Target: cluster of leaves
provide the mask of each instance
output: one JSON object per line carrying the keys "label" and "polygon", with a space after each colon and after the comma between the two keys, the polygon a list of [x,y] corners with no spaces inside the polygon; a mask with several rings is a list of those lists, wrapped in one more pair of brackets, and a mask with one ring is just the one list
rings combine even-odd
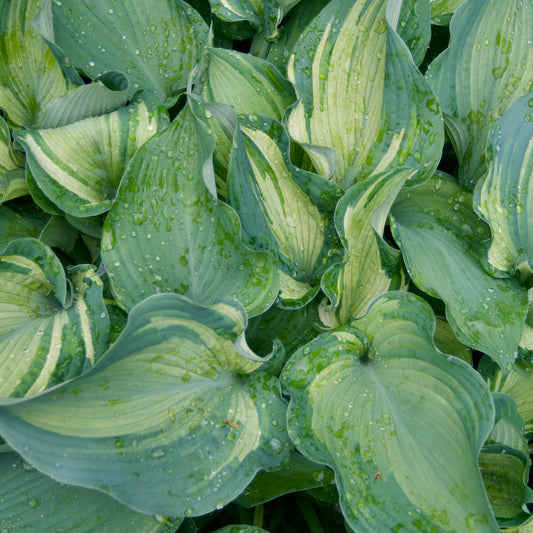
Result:
{"label": "cluster of leaves", "polygon": [[533,312],[529,312],[533,283],[533,183],[533,0],[141,0],[0,0],[0,486],[0,530],[195,532],[459,532],[530,531],[529,442],[533,437]]}

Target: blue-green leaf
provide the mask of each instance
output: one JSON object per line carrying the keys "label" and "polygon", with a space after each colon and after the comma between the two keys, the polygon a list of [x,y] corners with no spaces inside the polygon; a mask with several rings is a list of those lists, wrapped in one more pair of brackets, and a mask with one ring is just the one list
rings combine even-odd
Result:
{"label": "blue-green leaf", "polygon": [[491,226],[493,238],[488,254],[488,260],[496,269],[512,272],[525,261],[533,271],[533,242],[531,238],[533,231],[533,157],[533,91],[515,101],[495,123],[488,136],[487,155],[488,172],[478,183],[475,190],[474,204],[479,213]]}
{"label": "blue-green leaf", "polygon": [[94,368],[80,377],[35,397],[20,401],[4,401],[0,411],[0,434],[25,460],[56,480],[72,485],[96,488],[113,496],[139,512],[171,516],[203,515],[227,504],[240,494],[260,469],[279,468],[288,455],[291,445],[287,435],[285,402],[281,397],[278,379],[261,371],[262,360],[249,350],[241,334],[247,322],[242,305],[228,300],[211,306],[201,306],[177,294],[153,295],[131,311],[126,329]]}
{"label": "blue-green leaf", "polygon": [[342,512],[351,528],[360,533],[389,533],[393,531],[464,532],[468,531],[499,532],[486,497],[477,463],[478,454],[492,427],[494,413],[490,393],[478,373],[461,360],[438,352],[432,342],[434,316],[426,303],[409,293],[389,293],[376,300],[364,317],[346,326],[322,334],[293,354],[281,376],[284,389],[291,397],[288,414],[289,434],[299,450],[311,459],[329,465],[335,472]]}
{"label": "blue-green leaf", "polygon": [[167,107],[175,103],[177,94],[185,88],[192,69],[198,64],[202,49],[206,42],[209,28],[194,9],[181,0],[154,0],[147,3],[141,0],[102,0],[97,3],[80,0],[54,2],[53,13],[55,43],[66,52],[74,64],[93,79],[110,70],[118,70],[126,74],[130,81],[130,96],[138,90],[145,90],[156,94]]}
{"label": "blue-green leaf", "polygon": [[427,184],[402,192],[391,211],[393,234],[401,249],[408,271],[415,284],[429,294],[442,299],[446,305],[446,317],[461,342],[488,354],[500,365],[505,367],[514,361],[524,326],[527,310],[527,292],[513,279],[501,279],[491,276],[483,269],[479,255],[482,242],[489,237],[489,229],[472,211],[472,195],[461,188],[455,179],[439,172]]}
{"label": "blue-green leaf", "polygon": [[102,241],[102,256],[118,301],[128,309],[149,295],[158,292],[175,292],[186,295],[198,302],[209,304],[221,297],[234,298],[243,304],[250,315],[258,314],[266,310],[274,301],[279,290],[279,279],[274,259],[264,253],[255,252],[245,247],[240,239],[240,224],[235,211],[212,196],[214,185],[212,162],[214,140],[205,123],[205,109],[192,98],[169,128],[146,143],[137,153],[128,167],[118,192],[116,201],[106,219]]}
{"label": "blue-green leaf", "polygon": [[36,394],[48,387],[74,377],[87,370],[97,361],[107,347],[109,331],[109,320],[102,296],[102,283],[92,266],[82,265],[69,270],[69,284],[61,263],[49,247],[33,239],[12,240],[0,256],[0,396],[20,396]]}
{"label": "blue-green leaf", "polygon": [[395,31],[395,23],[387,20],[387,0],[333,0],[313,20],[303,32],[294,47],[289,64],[289,78],[293,81],[300,101],[288,118],[289,130],[294,139],[304,144],[318,172],[328,178],[328,164],[309,144],[333,149],[337,158],[337,167],[331,179],[345,189],[372,173],[403,165],[420,169],[417,179],[426,180],[434,171],[441,156],[444,134],[439,106],[431,89],[414,64],[408,48]]}
{"label": "blue-green leaf", "polygon": [[533,90],[533,10],[530,0],[510,0],[503,3],[499,0],[467,0],[454,14],[450,28],[451,35],[449,48],[434,60],[428,69],[426,76],[435,93],[444,112],[462,121],[468,129],[469,143],[464,154],[460,154],[460,178],[463,184],[471,189],[486,171],[485,148],[489,130],[513,100]]}

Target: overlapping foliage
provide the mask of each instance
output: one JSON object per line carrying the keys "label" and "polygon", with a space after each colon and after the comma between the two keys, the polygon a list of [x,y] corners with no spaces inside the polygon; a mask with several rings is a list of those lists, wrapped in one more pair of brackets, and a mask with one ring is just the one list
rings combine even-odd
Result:
{"label": "overlapping foliage", "polygon": [[529,443],[533,436],[533,290],[531,182],[533,178],[533,0],[238,0],[71,0],[0,0],[0,481],[0,531],[293,532],[461,532],[530,531]]}

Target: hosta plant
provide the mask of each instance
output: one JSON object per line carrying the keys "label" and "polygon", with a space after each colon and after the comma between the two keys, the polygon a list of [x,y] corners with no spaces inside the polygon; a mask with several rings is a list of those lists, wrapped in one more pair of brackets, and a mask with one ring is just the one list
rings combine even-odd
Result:
{"label": "hosta plant", "polygon": [[531,532],[530,445],[533,434],[533,205],[533,0],[101,0],[0,0],[0,481],[0,531],[116,531],[228,533],[355,532]]}

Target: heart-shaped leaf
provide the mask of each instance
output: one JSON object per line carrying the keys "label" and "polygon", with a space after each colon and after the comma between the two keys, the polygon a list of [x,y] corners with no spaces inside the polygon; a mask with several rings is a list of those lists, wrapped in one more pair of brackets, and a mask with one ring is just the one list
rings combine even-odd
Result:
{"label": "heart-shaped leaf", "polygon": [[258,370],[263,362],[247,348],[242,335],[246,318],[242,305],[228,300],[211,306],[201,306],[179,295],[162,294],[151,296],[131,311],[126,329],[94,368],[82,376],[33,398],[17,402],[4,402],[0,410],[0,435],[28,462],[55,479],[68,484],[96,488],[115,497],[134,509],[150,514],[162,514],[170,516],[201,515],[227,504],[240,494],[259,470],[280,467],[291,447],[286,428],[286,407],[276,378]]}
{"label": "heart-shaped leaf", "polygon": [[55,43],[68,54],[73,63],[93,79],[111,70],[118,70],[126,74],[130,80],[130,96],[140,89],[155,93],[166,106],[171,106],[176,100],[176,95],[186,87],[189,75],[199,61],[201,51],[206,42],[208,29],[201,17],[191,6],[180,0],[154,0],[148,3],[141,0],[101,0],[97,4],[79,0],[54,2],[53,13]]}
{"label": "heart-shaped leaf", "polygon": [[489,261],[495,268],[512,273],[521,262],[526,261],[533,271],[533,242],[530,236],[533,232],[533,155],[533,91],[512,103],[489,133],[487,148],[487,160],[489,171],[476,187],[474,202],[476,208],[491,226],[493,238],[488,254]]}
{"label": "heart-shaped leaf", "polygon": [[529,2],[521,0],[510,0],[503,3],[499,0],[468,0],[455,12],[450,27],[451,36],[449,48],[433,61],[425,75],[437,96],[443,111],[459,119],[466,125],[469,135],[469,143],[465,153],[461,155],[459,177],[464,185],[471,188],[486,171],[485,150],[488,133],[494,122],[516,98],[522,96],[533,89],[533,11]]}
{"label": "heart-shaped leaf", "polygon": [[69,214],[80,217],[97,215],[110,209],[119,183],[127,164],[137,149],[156,133],[168,126],[168,117],[165,111],[149,103],[140,100],[109,114],[84,119],[77,122],[56,128],[33,130],[20,130],[16,135],[17,140],[25,147],[28,165],[33,177],[41,191],[56,205]]}
{"label": "heart-shaped leaf", "polygon": [[330,465],[335,472],[342,511],[351,528],[362,533],[387,533],[391,531],[429,531],[436,532],[469,531],[499,532],[498,527],[489,506],[477,464],[478,454],[492,426],[494,414],[490,393],[478,373],[460,359],[445,356],[436,350],[432,341],[434,317],[428,304],[410,293],[389,293],[376,300],[365,316],[347,326],[324,333],[293,354],[280,377],[285,391],[291,395],[288,417],[290,436],[300,451],[312,459]]}
{"label": "heart-shaped leaf", "polygon": [[49,247],[33,239],[21,239],[10,242],[0,257],[0,396],[21,396],[35,394],[50,386],[74,377],[91,367],[107,347],[109,331],[109,320],[102,296],[102,282],[91,266],[79,266],[69,271],[72,294],[67,291],[67,279],[61,263]]}
{"label": "heart-shaped leaf", "polygon": [[214,198],[206,186],[206,182],[213,186],[212,171],[213,137],[205,123],[205,109],[191,97],[188,103],[169,128],[146,143],[131,161],[121,183],[116,201],[106,219],[102,243],[102,256],[118,301],[128,309],[149,295],[158,292],[174,292],[185,294],[198,302],[209,304],[221,297],[235,298],[243,304],[250,315],[260,314],[272,304],[279,290],[279,281],[275,261],[268,255],[250,250],[242,244],[238,217],[233,209]]}
{"label": "heart-shaped leaf", "polygon": [[446,305],[446,317],[461,342],[488,354],[503,367],[514,361],[524,326],[527,310],[527,292],[513,279],[499,279],[490,275],[483,269],[479,257],[480,246],[490,235],[488,228],[472,211],[472,195],[461,188],[456,180],[440,172],[424,185],[401,192],[391,211],[393,235],[400,247],[408,270],[414,283],[428,294],[442,299]]}
{"label": "heart-shaped leaf", "polygon": [[[306,145],[316,145],[333,149],[337,157],[337,167],[331,180],[346,189],[373,172],[403,165],[422,169],[417,178],[424,180],[432,174],[441,155],[444,135],[439,106],[429,86],[416,67],[407,46],[395,31],[395,21],[387,21],[387,0],[332,0],[305,29],[296,43],[289,64],[289,77],[293,82],[300,100],[288,119],[289,130],[294,139]],[[311,147],[307,151],[320,175],[328,177],[328,170],[324,160]]]}

